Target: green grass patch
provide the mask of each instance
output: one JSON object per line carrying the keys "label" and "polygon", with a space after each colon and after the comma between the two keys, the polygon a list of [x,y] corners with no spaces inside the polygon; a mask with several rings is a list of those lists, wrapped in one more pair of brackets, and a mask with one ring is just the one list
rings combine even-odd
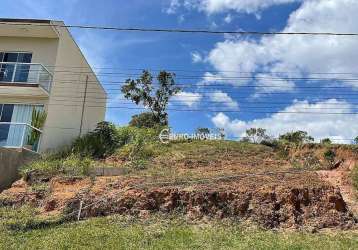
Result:
{"label": "green grass patch", "polygon": [[318,233],[314,234],[302,232],[277,232],[245,227],[235,222],[203,222],[191,223],[178,216],[156,217],[143,221],[132,217],[116,216],[112,217],[99,218],[73,223],[69,223],[33,229],[23,230],[0,228],[0,249],[7,249],[132,249],[358,249],[358,232],[344,232]]}
{"label": "green grass patch", "polygon": [[71,154],[63,158],[56,158],[52,156],[43,158],[30,164],[23,167],[20,172],[26,178],[30,173],[35,171],[39,174],[47,177],[51,177],[59,175],[72,176],[87,176],[90,174],[91,170],[94,165],[95,161],[88,157],[83,157],[75,154]]}

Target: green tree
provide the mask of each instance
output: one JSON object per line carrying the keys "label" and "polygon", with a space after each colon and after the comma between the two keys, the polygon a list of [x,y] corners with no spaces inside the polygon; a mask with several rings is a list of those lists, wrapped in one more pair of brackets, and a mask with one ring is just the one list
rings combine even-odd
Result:
{"label": "green tree", "polygon": [[251,129],[247,129],[246,132],[247,137],[251,142],[256,143],[260,143],[260,142],[269,138],[270,137],[266,135],[266,129],[260,128],[249,128]]}
{"label": "green tree", "polygon": [[322,144],[326,144],[327,145],[332,144],[332,141],[328,138],[324,138],[326,139],[322,139],[321,142]]}
{"label": "green tree", "polygon": [[132,116],[132,118],[128,125],[139,128],[155,128],[161,125],[159,124],[155,116],[152,112],[145,112],[143,113]]}
{"label": "green tree", "polygon": [[358,144],[358,136],[354,139],[354,143],[357,144]]}
{"label": "green tree", "polygon": [[208,128],[200,128],[200,127],[196,129],[196,134],[210,134],[210,129]]}
{"label": "green tree", "polygon": [[132,100],[136,105],[141,104],[146,107],[150,109],[153,114],[155,121],[159,124],[164,125],[168,125],[168,115],[166,111],[169,101],[170,97],[180,92],[182,90],[175,85],[175,74],[164,71],[159,72],[156,78],[155,82],[152,75],[148,70],[144,70],[140,78],[136,79],[127,79],[125,85],[122,86],[121,90],[125,98]]}
{"label": "green tree", "polygon": [[285,134],[281,135],[280,135],[279,139],[283,141],[290,142],[288,143],[300,144],[312,142],[314,141],[314,138],[308,135],[309,134],[305,131],[297,131],[293,132],[289,132]]}

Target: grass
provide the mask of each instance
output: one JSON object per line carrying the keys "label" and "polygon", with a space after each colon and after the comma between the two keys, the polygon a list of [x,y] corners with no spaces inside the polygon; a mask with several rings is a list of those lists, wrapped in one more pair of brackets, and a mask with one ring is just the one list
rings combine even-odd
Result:
{"label": "grass", "polygon": [[34,224],[34,220],[29,218],[34,213],[22,211],[16,215],[14,211],[4,211],[2,208],[0,224],[0,249],[358,249],[358,232],[350,232],[318,233],[314,234],[301,232],[281,232],[267,231],[256,228],[249,228],[231,221],[190,223],[180,216],[170,215],[166,217],[155,216],[147,220],[141,220],[131,217],[120,216],[97,218],[79,222],[60,224],[35,224],[41,226],[31,227],[9,227],[9,221],[14,225],[29,225],[28,219]]}

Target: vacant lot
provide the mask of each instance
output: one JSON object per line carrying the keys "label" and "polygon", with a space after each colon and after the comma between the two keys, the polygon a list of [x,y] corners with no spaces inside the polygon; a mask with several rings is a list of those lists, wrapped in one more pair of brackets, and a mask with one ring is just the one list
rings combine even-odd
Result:
{"label": "vacant lot", "polygon": [[[294,248],[315,249],[357,249],[357,222],[356,215],[357,201],[354,184],[356,178],[357,148],[349,146],[319,145],[279,148],[240,142],[204,142],[178,142],[167,145],[149,144],[142,145],[139,157],[125,146],[103,160],[97,160],[64,155],[43,160],[33,165],[25,180],[21,180],[0,195],[1,218],[0,249],[9,244],[13,248],[23,247],[34,248],[88,248],[157,249],[237,248],[280,249]],[[108,177],[87,177],[90,166],[121,169],[121,175]],[[81,222],[73,222],[82,203]]]}

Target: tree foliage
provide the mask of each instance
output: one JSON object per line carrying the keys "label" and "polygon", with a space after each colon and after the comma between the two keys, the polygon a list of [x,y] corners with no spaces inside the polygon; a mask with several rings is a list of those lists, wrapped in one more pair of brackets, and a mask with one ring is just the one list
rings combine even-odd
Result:
{"label": "tree foliage", "polygon": [[136,105],[141,104],[146,107],[150,109],[153,114],[155,121],[159,124],[164,125],[168,125],[168,115],[166,111],[170,97],[180,92],[181,89],[175,85],[175,74],[164,71],[159,72],[156,78],[155,82],[152,75],[148,70],[144,70],[140,78],[136,79],[127,79],[125,85],[123,85],[121,90],[125,98],[132,100]]}
{"label": "tree foliage", "polygon": [[358,144],[358,136],[354,139],[354,143],[357,144]]}
{"label": "tree foliage", "polygon": [[321,142],[323,144],[327,145],[332,144],[332,141],[328,138],[324,138],[326,139],[322,139]]}
{"label": "tree foliage", "polygon": [[99,122],[95,130],[79,138],[74,142],[73,147],[73,151],[83,156],[90,156],[94,158],[100,158],[98,159],[104,158],[113,154],[118,147],[120,142],[116,128],[112,123],[106,122]]}
{"label": "tree foliage", "polygon": [[128,125],[139,128],[156,128],[161,125],[157,120],[155,116],[152,112],[145,112],[140,114],[132,116],[132,118]]}
{"label": "tree foliage", "polygon": [[309,134],[305,131],[296,131],[292,132],[289,132],[285,134],[281,135],[280,135],[279,139],[290,143],[298,144],[309,143],[314,141],[314,138],[308,135]]}
{"label": "tree foliage", "polygon": [[201,134],[199,135],[204,134],[205,135],[210,134],[210,129],[208,128],[204,128],[200,127],[196,129],[196,134]]}
{"label": "tree foliage", "polygon": [[259,143],[263,141],[264,140],[268,140],[269,138],[269,137],[266,133],[266,129],[260,128],[251,128],[246,130],[246,134],[248,141],[250,141],[254,143]]}

